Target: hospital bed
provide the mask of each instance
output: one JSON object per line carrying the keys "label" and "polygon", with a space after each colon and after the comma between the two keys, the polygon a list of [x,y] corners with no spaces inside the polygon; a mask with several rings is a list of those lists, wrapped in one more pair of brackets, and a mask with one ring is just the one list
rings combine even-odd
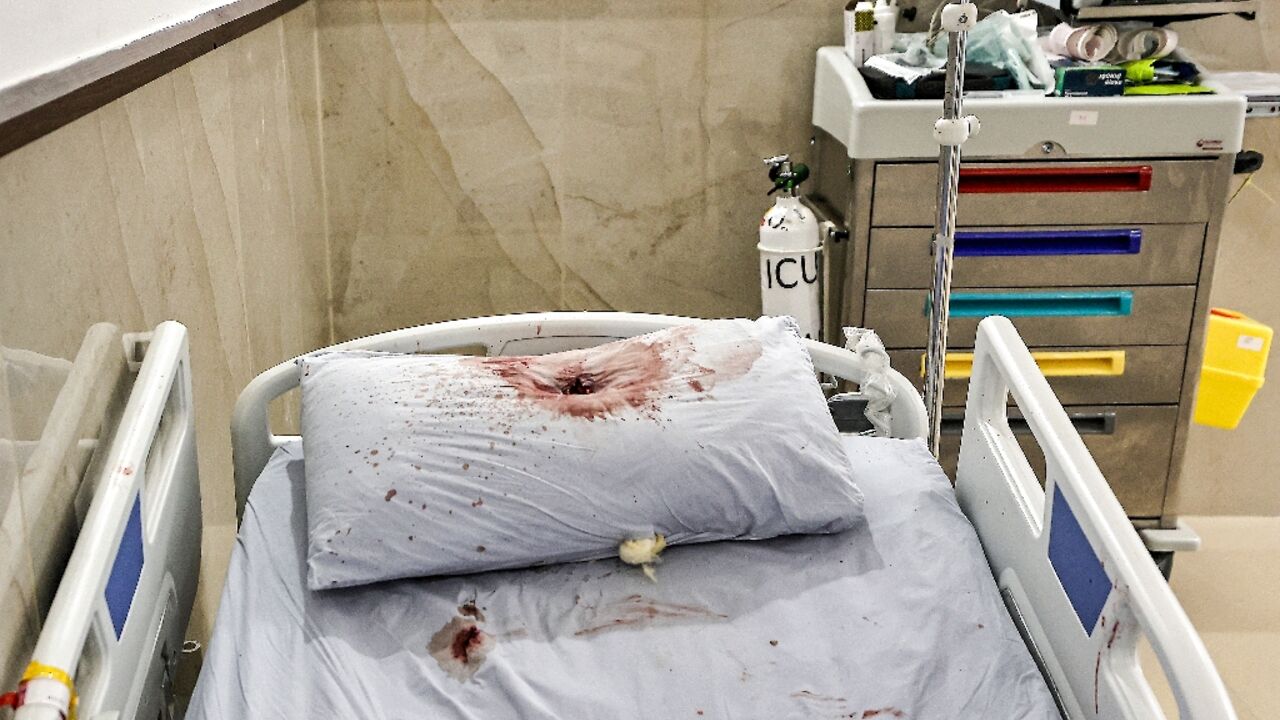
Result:
{"label": "hospital bed", "polygon": [[[971,542],[976,565],[991,572],[974,586],[990,597],[998,625],[1006,628],[1057,712],[1068,718],[1156,718],[1165,716],[1137,661],[1138,638],[1145,637],[1155,651],[1183,718],[1235,718],[1223,684],[1199,639],[1009,320],[993,316],[979,325],[954,493],[924,450],[925,410],[907,379],[888,370],[895,397],[890,406],[890,438],[848,438],[864,450],[891,448],[902,457],[923,457],[920,480],[909,469],[894,475],[925,487],[920,496],[944,509],[955,505],[962,528],[953,538],[933,538],[936,553]],[[76,690],[80,718],[143,718],[170,717],[174,666],[194,591],[190,580],[199,560],[199,494],[194,454],[190,373],[184,327],[167,321],[134,348],[137,379],[110,446],[83,528],[36,649],[19,720],[52,720],[62,716]],[[288,530],[262,526],[264,521],[297,519],[272,503],[290,503],[290,454],[299,452],[297,439],[272,434],[267,406],[299,383],[297,366],[290,360],[252,380],[237,402],[233,424],[236,508],[245,519],[198,695],[233,698],[222,682],[249,682],[236,664],[290,667],[289,648],[275,648],[276,656],[253,657],[253,636],[269,636],[281,618],[255,612],[241,603],[270,595],[244,566],[271,561],[258,540],[288,540]],[[406,329],[347,342],[336,347],[420,353],[478,351],[489,355],[542,354],[655,331],[690,319],[626,313],[544,313],[461,320]],[[455,580],[398,581],[346,596],[350,610],[344,617],[340,603],[324,604],[324,592],[307,595],[300,579],[278,591],[302,598],[299,613],[325,612],[349,629],[338,644],[374,655],[358,632],[382,598],[430,591]],[[849,705],[844,698],[804,690],[794,693],[797,717],[933,717],[911,713],[910,702],[881,707]],[[867,365],[849,350],[807,340],[815,367],[825,376],[857,384],[868,379]],[[558,573],[590,572],[597,561],[534,571],[469,576],[499,594],[514,581],[529,581],[531,594]],[[677,549],[659,587],[681,587],[680,569],[686,558],[693,570],[711,572],[726,550],[700,546]],[[1010,395],[1045,456],[1046,476],[1038,479],[1009,427]],[[883,511],[910,520],[914,507],[894,507],[896,486],[867,490],[869,520],[876,531],[876,497]],[[365,673],[345,676],[348,695],[369,692],[394,663],[386,654]],[[808,539],[722,544],[731,552],[785,552]],[[941,583],[914,599],[942,612],[962,600]],[[701,632],[699,614],[670,604],[656,614],[677,617],[686,632]],[[927,563],[931,550],[904,547],[898,563]],[[751,565],[761,576],[741,577],[743,583],[764,589],[774,566]],[[245,638],[245,646],[224,648],[218,661],[219,641]],[[880,552],[891,565],[894,551],[879,534]],[[536,684],[535,668],[524,668],[523,682]],[[623,657],[617,672],[626,672],[636,658]],[[372,706],[367,716],[394,716]],[[287,563],[288,547],[272,550]],[[911,646],[910,636],[889,645]],[[698,556],[713,560],[699,570]]]}

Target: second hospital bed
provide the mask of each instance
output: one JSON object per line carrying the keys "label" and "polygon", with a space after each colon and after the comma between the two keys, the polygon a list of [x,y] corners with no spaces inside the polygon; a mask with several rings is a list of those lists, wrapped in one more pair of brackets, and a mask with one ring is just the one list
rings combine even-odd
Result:
{"label": "second hospital bed", "polygon": [[[867,522],[841,534],[671,548],[656,585],[610,560],[314,592],[306,590],[301,444],[269,431],[267,404],[299,383],[296,365],[287,362],[261,375],[243,392],[233,423],[240,533],[207,657],[191,706],[191,717],[598,717],[1109,718],[1132,719],[1164,716],[1136,660],[1137,639],[1145,635],[1161,662],[1183,718],[1234,718],[1226,692],[1202,644],[1009,321],[991,317],[979,329],[955,490],[924,447],[924,407],[906,379],[891,371],[890,438],[847,436],[843,440],[866,496]],[[153,337],[66,576],[36,651],[37,663],[73,674],[82,693],[81,717],[151,717],[164,708],[166,668],[184,629],[157,609],[197,557],[199,549],[164,541],[165,533],[140,533],[140,565],[123,618],[112,612],[104,588],[119,588],[117,559],[128,549],[133,514],[142,528],[168,527],[193,519],[191,503],[173,503],[195,488],[194,458],[172,451],[190,443],[184,329],[168,322]],[[546,353],[654,331],[689,319],[618,313],[548,313],[455,321],[385,333],[337,347],[437,353],[480,345],[488,355]],[[495,642],[461,682],[445,673],[440,634],[460,621],[482,625]],[[859,384],[867,369],[850,350],[808,342],[818,371]],[[1045,455],[1047,476],[1037,479],[1008,425],[1010,394]],[[54,717],[27,706],[20,719]]]}

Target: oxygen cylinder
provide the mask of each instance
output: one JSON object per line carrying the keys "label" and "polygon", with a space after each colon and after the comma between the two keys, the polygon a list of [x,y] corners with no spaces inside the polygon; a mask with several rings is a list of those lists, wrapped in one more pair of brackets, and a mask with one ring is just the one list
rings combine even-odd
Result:
{"label": "oxygen cylinder", "polygon": [[776,316],[787,315],[795,319],[804,338],[821,339],[822,320],[820,303],[821,281],[821,247],[818,222],[812,211],[801,203],[797,188],[810,175],[807,166],[797,163],[793,164],[787,154],[765,159],[770,168],[769,175],[775,186],[767,194],[783,191],[761,221],[758,249],[760,253],[762,311],[766,315]]}

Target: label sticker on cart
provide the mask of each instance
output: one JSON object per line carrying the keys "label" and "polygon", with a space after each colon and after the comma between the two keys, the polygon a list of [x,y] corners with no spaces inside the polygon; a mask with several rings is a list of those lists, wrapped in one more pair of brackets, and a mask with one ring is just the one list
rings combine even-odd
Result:
{"label": "label sticker on cart", "polygon": [[1048,552],[1049,559],[1062,586],[1086,633],[1092,634],[1112,589],[1111,581],[1060,488],[1055,486],[1054,490]]}
{"label": "label sticker on cart", "polygon": [[1264,338],[1258,336],[1248,335],[1239,335],[1236,343],[1238,348],[1256,352],[1260,352],[1264,349],[1265,342]]}
{"label": "label sticker on cart", "polygon": [[1099,111],[1075,110],[1070,112],[1069,121],[1069,125],[1086,126],[1097,126],[1099,118]]}

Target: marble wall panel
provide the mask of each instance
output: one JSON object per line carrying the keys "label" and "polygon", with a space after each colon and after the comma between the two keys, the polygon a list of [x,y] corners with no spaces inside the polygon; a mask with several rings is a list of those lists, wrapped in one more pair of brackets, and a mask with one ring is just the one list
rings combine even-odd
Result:
{"label": "marble wall panel", "polygon": [[[1234,309],[1280,329],[1280,294],[1277,290],[1280,266],[1280,196],[1280,117],[1246,120],[1245,148],[1262,151],[1266,158],[1263,169],[1249,177],[1237,176],[1225,216],[1211,297],[1213,305]],[[1280,423],[1280,395],[1274,380],[1280,377],[1280,350],[1273,349],[1266,372],[1271,381],[1259,392],[1238,429],[1229,431],[1192,425],[1184,467],[1186,475],[1175,512],[1202,515],[1280,515],[1280,484],[1277,480],[1280,446],[1270,438]],[[1280,6],[1264,2],[1256,22],[1227,17],[1176,26],[1182,41],[1207,68],[1280,72],[1280,43],[1274,41],[1280,31]]]}
{"label": "marble wall panel", "polygon": [[230,469],[229,418],[235,397],[256,372],[329,340],[315,45],[315,7],[309,3],[0,159],[0,332],[9,346],[57,356],[73,355],[88,325],[106,319],[127,330],[146,330],[166,319],[180,320],[190,331],[206,534],[202,585],[191,635],[204,637],[216,607],[234,530],[234,504]]}
{"label": "marble wall panel", "polygon": [[750,314],[758,310],[754,243],[768,185],[760,158],[786,149],[803,156],[810,133],[813,49],[839,40],[839,7],[830,2],[682,2],[659,0],[635,3],[594,0],[548,2],[441,0],[319,0],[320,54],[327,192],[330,223],[335,335],[340,339],[427,321],[519,310],[612,308],[706,315]]}

